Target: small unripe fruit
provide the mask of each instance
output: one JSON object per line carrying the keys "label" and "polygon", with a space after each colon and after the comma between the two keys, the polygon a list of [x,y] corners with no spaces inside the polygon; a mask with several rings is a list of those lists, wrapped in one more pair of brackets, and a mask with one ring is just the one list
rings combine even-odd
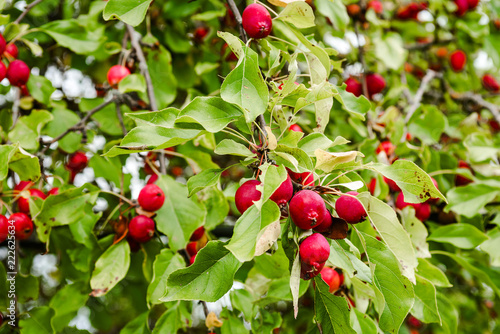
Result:
{"label": "small unripe fruit", "polygon": [[15,235],[16,239],[20,240],[24,240],[29,238],[33,232],[34,227],[33,223],[29,217],[24,213],[13,213],[8,219],[14,221],[15,233]]}
{"label": "small unripe fruit", "polygon": [[291,170],[287,167],[286,169],[292,180],[305,186],[313,186],[315,185],[314,178],[314,174],[311,172],[296,173]]}
{"label": "small unripe fruit", "polygon": [[248,36],[255,39],[259,39],[267,37],[270,33],[272,28],[272,20],[271,16],[268,11],[265,7],[257,3],[253,3],[245,8],[242,14],[242,25],[244,29]]}
{"label": "small unripe fruit", "polygon": [[0,32],[0,55],[3,54],[3,53],[6,49],[6,42],[2,34]]}
{"label": "small unripe fruit", "polygon": [[355,95],[357,97],[359,97],[362,93],[363,92],[362,85],[358,80],[352,77],[349,77],[345,82],[346,86],[347,84],[346,91],[351,93]]}
{"label": "small unripe fruit", "polygon": [[299,251],[301,264],[301,278],[308,280],[316,276],[320,273],[329,257],[330,253],[330,245],[324,236],[318,233],[314,233],[303,240],[299,247]]}
{"label": "small unripe fruit", "polygon": [[373,9],[375,13],[380,14],[383,12],[383,6],[381,2],[377,0],[370,0],[367,5],[367,9]]}
{"label": "small unripe fruit", "polygon": [[18,49],[16,45],[12,43],[10,43],[6,46],[5,53],[9,56],[13,58],[17,58],[18,56]]}
{"label": "small unripe fruit", "polygon": [[333,222],[332,219],[331,213],[327,210],[326,214],[325,212],[325,217],[321,223],[313,229],[315,232],[322,233],[329,231]]}
{"label": "small unripe fruit", "polygon": [[384,151],[388,157],[392,156],[396,148],[390,141],[387,140],[380,143],[376,150],[376,152],[377,156],[380,152]]}
{"label": "small unripe fruit", "polygon": [[340,280],[340,276],[338,272],[334,269],[330,267],[324,267],[321,271],[321,278],[328,284],[330,293],[333,293],[338,290],[341,285]]}
{"label": "small unripe fruit", "polygon": [[124,66],[120,65],[114,65],[108,70],[107,77],[108,82],[111,86],[115,86],[124,78],[129,75],[130,75],[130,72],[128,68]]}
{"label": "small unripe fruit", "polygon": [[303,133],[303,131],[301,127],[297,124],[294,124],[290,126],[289,129],[291,131]]}
{"label": "small unripe fruit", "polygon": [[370,96],[382,92],[386,85],[386,81],[385,80],[380,74],[374,73],[373,74],[369,74],[366,76],[366,80],[368,92]]}
{"label": "small unripe fruit", "polygon": [[196,255],[198,251],[197,248],[197,242],[195,241],[191,242],[189,242],[186,247],[186,250],[190,257],[191,256]]}
{"label": "small unripe fruit", "polygon": [[261,198],[261,192],[255,188],[262,183],[257,180],[249,180],[242,184],[238,189],[235,194],[235,203],[238,210],[242,214],[257,201]]}
{"label": "small unripe fruit", "polygon": [[335,209],[339,217],[351,224],[355,224],[365,219],[367,215],[366,211],[360,201],[356,198],[349,196],[349,195],[356,196],[359,194],[355,191],[351,191],[346,193],[347,195],[343,195],[336,200],[335,205]]}
{"label": "small unripe fruit", "polygon": [[30,70],[28,66],[24,62],[20,60],[13,60],[9,65],[7,71],[6,76],[12,86],[16,86],[19,87],[25,85],[28,81],[30,74]]}
{"label": "small unripe fruit", "polygon": [[483,87],[487,90],[491,92],[499,92],[500,90],[500,86],[499,84],[493,76],[488,74],[484,74],[481,80]]}
{"label": "small unripe fruit", "polygon": [[190,238],[190,241],[197,241],[202,238],[205,233],[205,230],[203,226],[197,228],[193,233]]}
{"label": "small unripe fruit", "polygon": [[148,242],[154,235],[155,228],[155,224],[154,220],[146,216],[142,215],[139,215],[133,218],[132,218],[130,222],[128,227],[129,231],[129,236],[134,240],[140,243]]}
{"label": "small unripe fruit", "polygon": [[139,205],[146,211],[156,211],[160,209],[163,205],[165,200],[165,196],[161,188],[154,184],[147,184],[140,192],[138,198]]}
{"label": "small unripe fruit", "polygon": [[407,203],[404,201],[404,197],[402,191],[398,196],[396,200],[396,207],[401,210],[407,206],[410,206],[414,207],[415,211],[415,215],[418,219],[422,221],[422,222],[427,220],[429,218],[431,211],[430,205],[427,203]]}
{"label": "small unripe fruit", "polygon": [[290,202],[289,211],[293,222],[300,228],[305,230],[313,228],[319,225],[325,218],[327,212],[325,204],[320,195],[313,191],[309,190],[301,190],[295,194]]}
{"label": "small unripe fruit", "polygon": [[446,47],[442,47],[438,48],[436,52],[436,56],[439,58],[443,58],[447,57],[448,53],[448,51]]}
{"label": "small unripe fruit", "polygon": [[3,62],[1,60],[0,62],[0,81],[4,79],[6,76],[7,72],[7,68]]}
{"label": "small unripe fruit", "polygon": [[8,220],[4,215],[0,215],[0,243],[4,242],[7,238],[9,233],[8,234],[8,229],[9,225]]}
{"label": "small unripe fruit", "polygon": [[461,50],[455,50],[450,56],[450,62],[452,69],[456,72],[462,71],[466,63],[467,59],[467,57],[465,53]]}
{"label": "small unripe fruit", "polygon": [[78,173],[80,172],[87,167],[88,161],[88,159],[84,152],[80,151],[78,151],[69,156],[68,162],[66,166],[70,171],[72,171]]}
{"label": "small unripe fruit", "polygon": [[32,197],[37,197],[42,199],[42,200],[46,199],[47,196],[41,191],[37,189],[28,189],[29,193],[28,197],[25,197],[21,196],[18,200],[18,208],[20,212],[28,214],[30,213],[29,206],[29,198]]}

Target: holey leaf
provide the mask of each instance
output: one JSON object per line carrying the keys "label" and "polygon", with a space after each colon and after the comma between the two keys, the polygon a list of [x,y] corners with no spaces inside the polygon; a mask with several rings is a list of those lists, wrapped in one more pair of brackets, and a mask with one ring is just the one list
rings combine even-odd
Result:
{"label": "holey leaf", "polygon": [[128,242],[125,240],[109,247],[99,258],[96,263],[90,283],[92,290],[91,296],[97,297],[104,295],[116,285],[121,280],[125,277],[130,265],[130,248]]}
{"label": "holey leaf", "polygon": [[315,311],[317,319],[321,326],[323,333],[348,334],[354,334],[356,333],[350,324],[350,316],[347,301],[344,297],[334,295],[329,291],[329,287],[326,283],[320,276],[316,276],[314,280],[316,285],[314,302]]}
{"label": "holey leaf", "polygon": [[373,237],[363,233],[362,234],[366,244],[367,257],[371,263],[375,264],[374,273],[374,283],[383,295],[385,302],[383,310],[379,311],[379,327],[385,332],[396,334],[407,315],[412,308],[414,303],[414,293],[413,286],[409,280],[400,273],[398,262],[391,251],[384,244]]}
{"label": "holey leaf", "polygon": [[160,300],[166,302],[166,301],[189,300],[201,300],[209,302],[215,302],[228,292],[233,285],[234,275],[240,267],[242,263],[237,260],[234,256],[224,245],[221,241],[210,241],[196,256],[195,262],[189,267],[175,271],[169,275],[167,282],[167,289],[165,294]]}
{"label": "holey leaf", "polygon": [[299,1],[289,3],[276,19],[286,22],[292,23],[296,27],[300,29],[305,28],[313,27],[315,24],[315,17],[312,8],[307,3]]}
{"label": "holey leaf", "polygon": [[431,198],[440,198],[446,201],[446,199],[434,185],[430,176],[426,173],[413,162],[406,160],[398,160],[389,166],[377,163],[370,163],[364,166],[366,168],[378,172],[395,182],[401,189],[403,193],[405,202],[410,203],[419,203],[424,202]]}
{"label": "holey leaf", "polygon": [[354,161],[358,156],[365,157],[362,153],[357,151],[339,152],[328,152],[321,149],[318,149],[314,152],[317,159],[315,168],[322,170],[327,173],[332,171],[340,164],[346,163]]}
{"label": "holey leaf", "polygon": [[253,122],[257,116],[264,113],[267,107],[269,97],[268,88],[263,78],[258,65],[258,55],[248,47],[244,47],[244,56],[241,57],[237,65],[226,77],[221,87],[221,98],[227,102],[237,104],[250,112],[245,114],[247,123]]}
{"label": "holey leaf", "polygon": [[403,227],[400,223],[394,210],[389,205],[365,192],[357,196],[367,210],[368,216],[371,222],[376,228],[382,238],[398,260],[403,275],[415,284],[415,269],[418,265],[418,263],[410,237]]}

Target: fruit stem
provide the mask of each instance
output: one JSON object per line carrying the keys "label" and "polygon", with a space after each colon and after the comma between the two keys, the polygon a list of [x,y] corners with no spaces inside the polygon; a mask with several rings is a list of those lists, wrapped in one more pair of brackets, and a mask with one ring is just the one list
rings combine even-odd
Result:
{"label": "fruit stem", "polygon": [[111,191],[103,190],[101,188],[100,192],[103,193],[105,193],[110,194],[116,196],[121,199],[125,202],[131,206],[136,206],[138,205],[129,199],[121,195]]}

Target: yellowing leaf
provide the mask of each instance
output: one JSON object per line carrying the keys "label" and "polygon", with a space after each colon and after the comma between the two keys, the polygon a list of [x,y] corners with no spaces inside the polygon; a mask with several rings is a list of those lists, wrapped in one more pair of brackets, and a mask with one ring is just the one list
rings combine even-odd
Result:
{"label": "yellowing leaf", "polygon": [[340,164],[354,161],[357,156],[365,157],[362,153],[357,151],[339,152],[327,152],[321,149],[318,149],[314,152],[317,159],[316,164],[316,169],[320,169],[327,173],[333,170]]}
{"label": "yellowing leaf", "polygon": [[282,7],[286,7],[289,3],[296,2],[300,1],[305,2],[305,0],[272,0],[268,0],[268,2],[276,6]]}

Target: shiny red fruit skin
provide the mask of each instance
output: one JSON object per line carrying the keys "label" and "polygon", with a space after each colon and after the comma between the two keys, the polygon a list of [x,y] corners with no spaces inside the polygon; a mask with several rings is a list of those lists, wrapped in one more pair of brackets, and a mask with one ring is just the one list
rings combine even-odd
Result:
{"label": "shiny red fruit skin", "polygon": [[320,195],[313,191],[309,190],[301,190],[295,194],[291,200],[289,206],[289,212],[293,222],[300,228],[305,230],[314,228],[320,224],[325,218],[327,210],[324,202]]}
{"label": "shiny red fruit skin", "polygon": [[479,0],[467,0],[468,4],[468,9],[471,10],[475,9],[479,3]]}
{"label": "shiny red fruit skin", "polygon": [[160,209],[163,205],[165,200],[165,196],[163,190],[155,184],[147,184],[140,192],[138,198],[139,205],[146,211],[156,211]]}
{"label": "shiny red fruit skin", "polygon": [[129,223],[128,229],[129,229],[128,235],[134,240],[140,243],[144,243],[150,240],[154,235],[155,228],[155,224],[154,220],[146,216],[142,215],[139,215],[131,219]]}
{"label": "shiny red fruit skin", "polygon": [[4,79],[6,76],[7,72],[7,68],[3,62],[1,60],[0,62],[0,81]]}
{"label": "shiny red fruit skin", "polygon": [[387,140],[380,143],[376,150],[376,152],[377,156],[380,152],[384,151],[388,157],[393,155],[394,152],[396,148],[390,141]]}
{"label": "shiny red fruit skin", "polygon": [[235,194],[235,203],[237,208],[242,215],[247,209],[253,205],[253,202],[258,201],[261,197],[261,192],[255,188],[262,183],[257,180],[248,180],[239,187]]}
{"label": "shiny red fruit skin", "polygon": [[8,43],[5,49],[5,53],[7,53],[13,58],[17,58],[18,56],[18,49],[16,45],[12,43]]}
{"label": "shiny red fruit skin", "polygon": [[330,245],[324,236],[318,233],[314,233],[303,240],[299,247],[299,251],[301,264],[301,278],[307,280],[312,278],[319,274],[323,268],[326,261],[327,261],[330,254]]}
{"label": "shiny red fruit skin", "polygon": [[191,242],[189,242],[186,247],[186,250],[189,255],[189,256],[193,256],[197,254],[198,250],[197,249],[197,242],[195,241]]}
{"label": "shiny red fruit skin", "polygon": [[481,80],[483,86],[487,91],[494,92],[499,92],[500,90],[500,85],[492,75],[486,74],[484,74]]}
{"label": "shiny red fruit skin", "polygon": [[244,29],[248,36],[255,39],[259,39],[267,37],[270,33],[272,28],[272,20],[271,16],[268,11],[265,7],[257,3],[253,3],[245,8],[242,14],[242,24]]}
{"label": "shiny red fruit skin", "polygon": [[20,181],[14,188],[13,190],[17,191],[21,191],[26,189],[26,190],[34,183],[31,181]]}
{"label": "shiny red fruit skin", "polygon": [[330,228],[332,224],[332,218],[331,213],[327,210],[326,214],[325,212],[325,217],[321,223],[313,229],[315,232],[322,233],[327,232]]}
{"label": "shiny red fruit skin", "polygon": [[15,236],[17,240],[25,240],[29,238],[33,232],[34,227],[33,223],[29,217],[24,213],[13,213],[9,218],[9,220],[13,220],[14,221],[15,231]]}
{"label": "shiny red fruit skin", "polygon": [[455,3],[457,7],[455,14],[458,16],[463,16],[469,9],[469,5],[468,0],[454,0]]}
{"label": "shiny red fruit skin", "polygon": [[312,172],[308,172],[298,173],[294,172],[288,168],[286,166],[286,169],[292,180],[305,186],[314,186],[315,184],[314,179],[314,175]]}
{"label": "shiny red fruit skin", "polygon": [[69,170],[77,173],[80,172],[87,167],[88,161],[88,159],[84,152],[80,151],[78,151],[69,156],[68,162],[66,166]]}
{"label": "shiny red fruit skin", "polygon": [[108,70],[107,77],[108,82],[111,86],[115,86],[124,78],[129,75],[130,75],[130,72],[128,68],[124,66],[120,65],[114,65]]}
{"label": "shiny red fruit skin", "polygon": [[193,34],[195,40],[200,44],[207,35],[209,31],[206,27],[200,27],[196,28]]}
{"label": "shiny red fruit skin", "polygon": [[321,271],[321,278],[328,284],[330,293],[333,293],[338,290],[341,285],[340,281],[340,277],[337,271],[334,269],[330,267],[324,267]]}
{"label": "shiny red fruit skin", "polygon": [[286,179],[275,191],[270,197],[270,199],[276,203],[280,208],[284,207],[289,202],[293,195],[293,185],[290,177],[287,173],[287,177]]}
{"label": "shiny red fruit skin", "polygon": [[193,255],[190,257],[190,265],[192,265],[195,261],[196,256],[197,254]]}
{"label": "shiny red fruit skin", "polygon": [[345,82],[346,86],[347,84],[346,91],[351,93],[355,95],[357,97],[359,97],[362,93],[363,92],[362,85],[358,80],[352,77],[349,77]]}
{"label": "shiny red fruit skin", "polygon": [[374,73],[373,74],[369,74],[366,76],[366,80],[368,92],[370,96],[373,95],[377,94],[383,91],[386,85],[386,81],[385,80],[380,74]]}
{"label": "shiny red fruit skin", "polygon": [[377,179],[376,178],[372,178],[367,186],[368,189],[372,196],[375,192]]}
{"label": "shiny red fruit skin", "polygon": [[191,234],[190,241],[197,241],[202,238],[205,233],[205,230],[203,226],[202,226],[198,228]]}
{"label": "shiny red fruit skin", "polygon": [[2,34],[0,32],[0,55],[4,54],[3,53],[6,49],[6,42]]}
{"label": "shiny red fruit skin", "polygon": [[367,5],[367,9],[373,8],[371,9],[373,9],[375,13],[380,14],[383,12],[383,6],[381,2],[377,0],[370,0]]}
{"label": "shiny red fruit skin", "polygon": [[336,200],[335,205],[335,209],[339,217],[351,224],[356,224],[365,219],[367,215],[366,211],[361,203],[358,199],[348,196],[349,195],[356,196],[359,194],[355,191],[351,191],[346,193],[347,195],[342,195]]}
{"label": "shiny red fruit skin", "polygon": [[[474,181],[464,176],[460,175],[457,174],[455,178],[455,185],[458,186],[464,186],[469,184],[473,182]],[[462,160],[461,159],[458,163],[458,168],[465,168],[469,169],[474,175],[474,173],[469,164],[466,162]]]}
{"label": "shiny red fruit skin", "polygon": [[423,222],[427,220],[429,218],[431,211],[430,205],[427,203],[407,203],[404,201],[404,197],[402,191],[398,196],[396,200],[396,207],[401,210],[407,206],[411,206],[414,207],[415,211],[415,216],[420,220]]}
{"label": "shiny red fruit skin", "polygon": [[8,220],[4,215],[0,215],[0,243],[4,242],[7,238],[9,234],[8,231],[9,224]]}
{"label": "shiny red fruit skin", "polygon": [[[439,200],[439,198],[430,198],[426,203],[432,204],[436,204]],[[431,179],[435,187],[439,190],[439,186],[436,180],[432,177],[431,178]]]}
{"label": "shiny red fruit skin", "polygon": [[450,56],[450,64],[453,70],[456,72],[462,71],[465,66],[467,59],[467,57],[465,53],[461,50],[455,50]]}
{"label": "shiny red fruit skin", "polygon": [[303,131],[301,127],[297,124],[294,124],[290,126],[289,129],[291,131],[303,133]]}
{"label": "shiny red fruit skin", "polygon": [[30,69],[23,61],[19,60],[13,60],[9,65],[7,71],[6,76],[12,86],[15,86],[19,87],[25,85],[28,81],[30,74]]}
{"label": "shiny red fruit skin", "polygon": [[[18,207],[19,211],[26,214],[30,214],[29,205],[29,198],[21,197],[18,200]],[[29,197],[36,197],[40,198],[44,200],[47,196],[41,191],[37,189],[29,189]]]}
{"label": "shiny red fruit skin", "polygon": [[58,187],[54,187],[56,188],[52,188],[51,191],[50,189],[47,195],[48,196],[52,195],[56,195],[59,194],[59,189]]}

